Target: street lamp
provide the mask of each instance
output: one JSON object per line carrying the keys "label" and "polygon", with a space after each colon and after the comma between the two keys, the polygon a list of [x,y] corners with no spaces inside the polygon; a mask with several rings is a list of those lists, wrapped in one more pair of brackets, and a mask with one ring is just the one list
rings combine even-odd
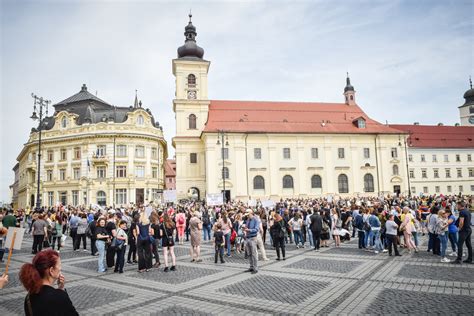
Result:
{"label": "street lamp", "polygon": [[[38,131],[39,135],[38,140],[38,152],[37,175],[37,186],[36,203],[35,210],[38,211],[41,209],[40,186],[40,174],[41,152],[42,131],[43,123],[43,108],[45,112],[45,116],[49,115],[48,114],[48,105],[52,102],[49,100],[43,99],[43,97],[39,97],[32,93],[31,95],[34,100],[34,104],[32,116],[30,118],[34,120],[39,120],[39,124]],[[40,112],[38,117],[37,112]]]}
{"label": "street lamp", "polygon": [[[218,130],[217,145],[221,145],[222,166],[222,170],[221,174],[223,183],[223,192],[222,190],[223,198],[223,203],[226,204],[226,199],[225,178],[225,172],[224,174],[225,166],[225,160],[224,149],[229,146],[227,134],[224,130]],[[225,137],[225,141],[224,143],[224,139]]]}

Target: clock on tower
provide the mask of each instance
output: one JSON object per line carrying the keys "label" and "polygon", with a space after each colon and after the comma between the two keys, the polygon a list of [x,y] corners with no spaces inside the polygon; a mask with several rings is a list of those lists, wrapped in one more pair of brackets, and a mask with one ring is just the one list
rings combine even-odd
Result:
{"label": "clock on tower", "polygon": [[189,90],[187,94],[188,99],[192,100],[196,99],[196,91],[192,90]]}

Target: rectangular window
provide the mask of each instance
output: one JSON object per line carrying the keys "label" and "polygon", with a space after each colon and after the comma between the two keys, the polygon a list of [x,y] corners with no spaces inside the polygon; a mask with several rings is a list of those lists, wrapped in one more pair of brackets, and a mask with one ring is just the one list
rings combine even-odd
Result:
{"label": "rectangular window", "polygon": [[156,167],[152,167],[152,178],[156,178],[154,179],[158,178],[158,168]]}
{"label": "rectangular window", "polygon": [[391,148],[391,157],[394,158],[398,158],[398,155],[397,148],[393,147],[395,148]]}
{"label": "rectangular window", "polygon": [[60,152],[60,160],[63,161],[67,159],[67,153],[66,149],[61,149]]}
{"label": "rectangular window", "polygon": [[411,193],[414,194],[416,193],[416,187],[411,187]]}
{"label": "rectangular window", "polygon": [[439,169],[435,169],[433,170],[434,172],[434,178],[439,178]]}
{"label": "rectangular window", "polygon": [[48,193],[48,206],[54,206],[54,192],[50,191]]}
{"label": "rectangular window", "polygon": [[53,150],[48,150],[47,153],[47,160],[48,162],[52,162],[54,159],[54,154]]}
{"label": "rectangular window", "polygon": [[411,178],[415,178],[414,171],[415,170],[411,169],[409,171],[409,177]]}
{"label": "rectangular window", "polygon": [[365,148],[363,149],[364,153],[364,157],[365,159],[369,159],[370,157],[370,148]]}
{"label": "rectangular window", "polygon": [[157,147],[152,147],[151,151],[152,157],[152,159],[158,159],[158,151]]}
{"label": "rectangular window", "polygon": [[438,193],[440,192],[440,187],[439,186],[435,186],[435,192]]}
{"label": "rectangular window", "polygon": [[59,180],[64,181],[66,178],[66,169],[59,169]]}
{"label": "rectangular window", "polygon": [[229,149],[227,148],[221,148],[221,159],[225,159],[225,160],[229,159]]}
{"label": "rectangular window", "polygon": [[421,162],[425,162],[426,160],[425,161],[425,156],[423,153],[421,156]]}
{"label": "rectangular window", "polygon": [[135,169],[135,176],[138,178],[144,178],[145,174],[145,170],[144,166],[136,166]]}
{"label": "rectangular window", "polygon": [[409,162],[413,162],[413,155],[411,154],[408,155]]}
{"label": "rectangular window", "polygon": [[97,178],[102,179],[106,178],[106,167],[104,166],[98,166],[97,169]]}
{"label": "rectangular window", "polygon": [[75,147],[74,150],[74,159],[76,159],[76,160],[81,158],[81,148],[79,147]]}
{"label": "rectangular window", "polygon": [[75,190],[73,190],[72,193],[72,205],[75,206],[79,205],[79,191]]}
{"label": "rectangular window", "polygon": [[467,154],[467,161],[470,162],[472,161],[471,154]]}
{"label": "rectangular window", "polygon": [[259,160],[260,160],[262,156],[261,149],[262,148],[254,148],[254,159]]}
{"label": "rectangular window", "polygon": [[423,187],[423,193],[427,194],[428,192],[428,187],[424,186],[426,187]]}
{"label": "rectangular window", "polygon": [[447,192],[450,193],[452,192],[452,187],[453,186],[449,185],[447,187]]}
{"label": "rectangular window", "polygon": [[121,165],[123,166],[116,166],[116,177],[119,178],[125,178],[127,175],[127,170],[126,168],[128,167]]}
{"label": "rectangular window", "polygon": [[456,154],[456,162],[460,162],[461,161],[460,156],[460,154]]}
{"label": "rectangular window", "polygon": [[427,178],[427,170],[426,169],[422,169],[422,178]]}
{"label": "rectangular window", "polygon": [[445,154],[444,157],[444,162],[449,162],[449,155]]}
{"label": "rectangular window", "polygon": [[115,196],[115,203],[118,204],[127,204],[127,189],[116,189]]}
{"label": "rectangular window", "polygon": [[75,180],[79,180],[81,175],[80,174],[80,168],[73,168],[73,179]]}
{"label": "rectangular window", "polygon": [[47,177],[47,181],[53,181],[53,170],[47,170],[46,173]]}
{"label": "rectangular window", "polygon": [[458,178],[462,178],[462,169],[461,168],[457,168],[457,176]]}
{"label": "rectangular window", "polygon": [[471,185],[471,191],[474,191],[474,185]]}
{"label": "rectangular window", "polygon": [[469,177],[474,177],[474,168],[469,168],[468,171]]}
{"label": "rectangular window", "polygon": [[160,194],[158,189],[154,188],[154,190],[153,188],[151,192],[152,194],[152,199],[153,201],[157,201],[160,200]]}
{"label": "rectangular window", "polygon": [[104,145],[99,145],[97,146],[96,155],[98,157],[105,157],[106,153],[106,146]]}
{"label": "rectangular window", "polygon": [[126,157],[127,155],[127,145],[117,145],[116,148],[116,157]]}
{"label": "rectangular window", "polygon": [[197,153],[190,153],[190,163],[196,164],[197,162]]}
{"label": "rectangular window", "polygon": [[145,156],[145,151],[144,146],[136,146],[135,149],[135,157],[138,158],[144,158]]}
{"label": "rectangular window", "polygon": [[311,158],[314,159],[318,159],[318,148],[311,148]]}
{"label": "rectangular window", "polygon": [[459,193],[462,193],[463,191],[463,186],[461,185],[459,185]]}
{"label": "rectangular window", "polygon": [[283,148],[283,158],[286,159],[291,159],[291,155],[290,148]]}
{"label": "rectangular window", "polygon": [[445,174],[446,178],[451,178],[451,176],[450,169],[445,169]]}
{"label": "rectangular window", "polygon": [[345,155],[344,150],[344,148],[338,148],[338,158],[340,159],[344,159]]}
{"label": "rectangular window", "polygon": [[437,156],[436,155],[432,155],[432,162],[437,162]]}

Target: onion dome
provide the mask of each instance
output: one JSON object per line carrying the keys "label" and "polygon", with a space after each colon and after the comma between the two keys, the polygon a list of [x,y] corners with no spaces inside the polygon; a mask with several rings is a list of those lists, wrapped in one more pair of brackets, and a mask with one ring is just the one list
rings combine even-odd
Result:
{"label": "onion dome", "polygon": [[192,19],[192,15],[190,12],[189,17],[189,22],[185,29],[185,44],[177,49],[178,57],[179,58],[202,59],[204,54],[204,50],[196,44],[196,40],[195,39],[197,35],[196,29],[192,22],[191,17]]}
{"label": "onion dome", "polygon": [[465,92],[463,98],[464,96],[465,102],[464,106],[465,105],[474,105],[474,90],[472,85],[472,81],[470,77],[469,81],[470,83],[470,89]]}
{"label": "onion dome", "polygon": [[350,80],[348,73],[347,74],[346,83],[346,87],[344,88],[344,92],[350,91],[354,91],[354,87],[351,85]]}

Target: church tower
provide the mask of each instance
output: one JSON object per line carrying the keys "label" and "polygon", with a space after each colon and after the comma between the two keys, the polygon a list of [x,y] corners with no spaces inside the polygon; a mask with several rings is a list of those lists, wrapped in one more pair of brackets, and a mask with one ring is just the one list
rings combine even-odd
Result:
{"label": "church tower", "polygon": [[346,86],[344,89],[345,103],[348,105],[354,105],[356,104],[355,99],[355,92],[354,87],[351,85],[349,75],[347,72],[346,82]]}
{"label": "church tower", "polygon": [[474,126],[474,89],[472,84],[472,80],[473,79],[469,78],[470,89],[465,92],[464,97],[465,101],[464,104],[459,107],[460,117],[461,126]]}
{"label": "church tower", "polygon": [[204,50],[196,44],[197,31],[191,20],[193,15],[189,14],[189,21],[185,29],[185,44],[177,49],[178,58],[172,60],[172,67],[176,88],[173,103],[173,109],[175,113],[176,127],[176,135],[172,140],[176,155],[176,187],[178,199],[196,197],[202,200],[205,189],[205,149],[200,137],[207,120],[210,101],[208,97],[208,73],[210,62],[203,59]]}

